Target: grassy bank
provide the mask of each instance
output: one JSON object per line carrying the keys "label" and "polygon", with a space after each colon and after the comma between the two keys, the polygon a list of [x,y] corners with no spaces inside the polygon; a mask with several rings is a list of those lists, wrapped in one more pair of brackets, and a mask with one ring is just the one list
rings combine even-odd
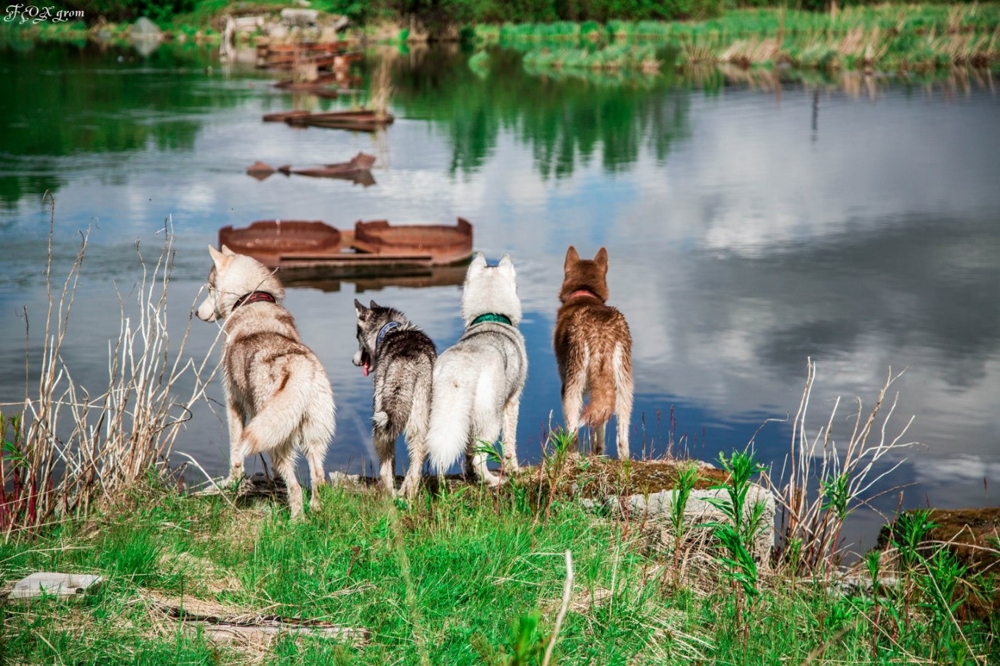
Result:
{"label": "grassy bank", "polygon": [[[717,663],[721,664],[826,663],[997,663],[996,617],[972,618],[965,612],[972,584],[914,550],[902,583],[843,593],[821,576],[787,565],[760,571],[752,592],[727,567],[724,550],[687,549],[679,556],[654,548],[661,532],[639,516],[599,517],[562,493],[543,503],[526,490],[532,485],[516,481],[499,493],[468,486],[439,497],[424,491],[410,507],[371,492],[322,487],[321,509],[294,523],[281,500],[234,501],[232,496],[188,497],[155,482],[140,485],[83,519],[50,527],[31,540],[10,538],[0,546],[0,576],[5,585],[32,571],[100,573],[106,580],[96,593],[71,601],[44,600],[3,605],[3,658],[14,663],[311,663],[541,664],[563,607],[565,615],[553,644],[558,663]],[[218,645],[188,617],[291,618],[330,623],[367,632],[359,644],[306,636]],[[568,597],[564,597],[569,550],[574,574]],[[885,568],[895,555],[882,553],[879,560]]]}
{"label": "grassy bank", "polygon": [[[732,64],[740,67],[788,65],[804,69],[924,72],[953,66],[1000,67],[1000,3],[972,4],[854,5],[835,12],[812,12],[775,8],[685,12],[645,19],[628,20],[643,14],[624,10],[619,13],[599,12],[601,20],[558,20],[561,14],[544,11],[545,21],[516,23],[518,12],[446,12],[439,6],[441,16],[403,13],[387,5],[355,11],[355,7],[332,1],[313,4],[323,17],[311,38],[323,40],[337,37],[331,27],[334,17],[344,13],[358,21],[351,34],[353,38],[395,41],[432,38],[463,39],[483,47],[493,45],[522,50],[529,70],[614,70],[657,71],[666,59],[683,68],[711,64]],[[160,21],[167,39],[218,43],[221,17],[230,13],[245,14],[251,10],[220,0],[211,0]],[[128,25],[95,23],[90,13],[87,21],[7,25],[1,30],[30,38],[49,40],[124,39],[128,34]],[[265,2],[252,6],[252,12],[275,19],[283,3]],[[662,20],[689,17],[709,17],[698,20]]]}
{"label": "grassy bank", "polygon": [[990,67],[1000,62],[1000,4],[977,5],[880,5],[876,7],[849,7],[837,13],[818,13],[778,9],[734,10],[716,19],[689,22],[613,21],[606,23],[574,23],[479,25],[474,30],[476,41],[483,46],[494,44],[525,51],[525,65],[530,69],[599,69],[620,68],[649,70],[658,67],[657,48],[667,48],[677,53],[676,63],[680,68],[708,64],[733,64],[741,67],[786,65],[808,69],[865,69],[887,71],[923,71],[954,66]]}

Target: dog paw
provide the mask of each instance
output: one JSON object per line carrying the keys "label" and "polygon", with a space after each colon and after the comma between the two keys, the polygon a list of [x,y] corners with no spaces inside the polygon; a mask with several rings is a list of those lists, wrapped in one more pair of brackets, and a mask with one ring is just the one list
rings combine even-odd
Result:
{"label": "dog paw", "polygon": [[388,425],[389,419],[387,412],[383,411],[379,411],[374,413],[372,419],[373,423],[376,427],[383,428]]}
{"label": "dog paw", "polygon": [[230,474],[222,483],[223,487],[235,490],[238,490],[242,485],[245,479],[245,477],[242,471],[238,472],[234,470]]}

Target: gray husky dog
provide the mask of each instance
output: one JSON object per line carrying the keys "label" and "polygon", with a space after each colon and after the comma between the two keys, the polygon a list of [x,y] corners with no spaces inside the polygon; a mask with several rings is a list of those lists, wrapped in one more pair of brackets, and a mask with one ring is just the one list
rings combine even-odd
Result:
{"label": "gray husky dog", "polygon": [[353,358],[354,365],[362,367],[365,377],[374,370],[373,421],[373,438],[380,465],[380,476],[388,491],[394,493],[395,446],[398,436],[404,432],[411,464],[398,493],[411,499],[418,490],[421,472],[426,453],[426,440],[431,410],[432,372],[437,353],[432,340],[396,309],[380,306],[372,301],[367,309],[355,298],[355,307],[358,319],[357,336],[359,347]]}
{"label": "gray husky dog", "polygon": [[521,304],[516,292],[516,273],[509,255],[504,255],[497,266],[490,268],[481,252],[470,263],[463,288],[462,309],[465,331],[456,344],[441,354],[434,368],[432,405],[428,443],[429,458],[439,475],[465,452],[468,471],[475,471],[480,480],[493,485],[499,484],[500,478],[487,469],[487,454],[478,450],[480,443],[492,445],[503,431],[504,466],[507,472],[517,472],[518,465],[515,441],[520,399],[527,375],[527,357],[524,339],[517,328],[522,316]]}
{"label": "gray husky dog", "polygon": [[295,474],[297,450],[305,454],[310,470],[313,491],[310,506],[318,507],[317,489],[324,481],[323,463],[329,443],[335,432],[335,407],[332,389],[324,369],[315,354],[301,342],[292,317],[281,305],[285,290],[272,272],[253,258],[236,254],[223,244],[221,253],[209,245],[209,252],[214,263],[208,278],[208,295],[197,311],[197,317],[208,322],[224,319],[223,371],[230,439],[230,482],[243,479],[245,458],[265,451],[270,453],[275,468],[286,484],[292,517],[302,514],[302,491]]}

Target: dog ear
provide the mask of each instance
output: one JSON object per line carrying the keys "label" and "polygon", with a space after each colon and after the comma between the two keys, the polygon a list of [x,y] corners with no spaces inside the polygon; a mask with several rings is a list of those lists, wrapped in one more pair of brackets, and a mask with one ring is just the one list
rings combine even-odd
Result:
{"label": "dog ear", "polygon": [[379,307],[377,303],[373,300],[370,300],[370,309],[373,310]]}
{"label": "dog ear", "polygon": [[366,309],[360,301],[355,297],[354,303],[357,315],[360,316],[364,315]]}
{"label": "dog ear", "polygon": [[580,258],[578,253],[574,246],[570,245],[567,252],[564,264],[564,271],[568,270],[571,266],[578,262]]}
{"label": "dog ear", "polygon": [[209,252],[217,271],[222,270],[231,261],[230,257],[216,250],[212,245],[208,245]]}
{"label": "dog ear", "polygon": [[594,259],[595,264],[604,272],[606,273],[608,268],[608,255],[607,251],[605,247],[601,247],[596,255]]}
{"label": "dog ear", "polygon": [[516,275],[516,272],[512,261],[510,255],[505,253],[498,264],[498,269],[512,277]]}
{"label": "dog ear", "polygon": [[227,246],[223,244],[221,247],[222,253],[227,256],[236,256],[236,253],[235,253]]}
{"label": "dog ear", "polygon": [[485,257],[482,252],[477,252],[469,266],[468,273],[470,275],[480,271],[485,268],[486,268],[487,264]]}

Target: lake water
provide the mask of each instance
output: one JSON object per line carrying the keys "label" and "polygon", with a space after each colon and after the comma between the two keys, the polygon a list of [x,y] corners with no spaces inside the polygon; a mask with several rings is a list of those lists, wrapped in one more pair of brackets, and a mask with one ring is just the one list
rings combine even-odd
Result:
{"label": "lake water", "polygon": [[[445,223],[464,216],[475,224],[475,247],[494,261],[508,251],[517,266],[530,364],[517,440],[523,461],[536,461],[550,412],[561,422],[558,379],[551,343],[564,255],[570,243],[591,257],[602,244],[610,251],[610,302],[625,312],[633,332],[636,387],[634,451],[660,456],[671,439],[705,460],[744,447],[753,436],[759,457],[781,469],[810,358],[818,365],[808,427],[824,426],[836,396],[844,397],[833,431],[840,442],[849,437],[855,395],[869,408],[890,369],[905,372],[892,388],[900,394],[890,434],[915,417],[905,439],[919,442],[885,487],[907,484],[903,506],[996,505],[1000,489],[1000,109],[995,80],[963,73],[928,82],[755,76],[709,72],[692,78],[580,78],[525,73],[517,53],[496,53],[478,75],[458,48],[382,54],[393,62],[395,124],[378,136],[261,123],[262,113],[297,108],[338,108],[351,103],[280,94],[252,67],[222,68],[208,51],[162,47],[148,57],[113,48],[9,45],[0,48],[0,256],[0,401],[18,400],[24,392],[24,305],[38,346],[45,305],[44,265],[49,216],[41,195],[49,190],[56,200],[54,251],[60,276],[76,253],[80,229],[93,229],[63,357],[77,381],[99,392],[106,375],[108,340],[118,329],[116,285],[126,293],[139,275],[134,243],[155,257],[165,216],[172,217],[178,254],[171,287],[171,330],[179,337],[210,263],[205,247],[224,225],[244,226],[254,219],[321,219],[345,229],[359,219]],[[345,281],[289,290],[286,305],[330,374],[338,406],[338,433],[327,458],[327,468],[358,471],[373,460],[369,431],[371,383],[354,365],[354,297],[400,307],[444,349],[460,336],[460,286],[407,287]],[[278,175],[258,183],[243,172],[253,161],[307,166],[347,159],[361,149],[378,155],[374,186]],[[213,474],[225,473],[229,451],[221,416],[197,409],[177,443]],[[195,321],[187,353],[203,357],[218,329]],[[870,546],[879,518],[859,513],[853,532]],[[875,503],[890,513],[900,500],[894,492]]]}

